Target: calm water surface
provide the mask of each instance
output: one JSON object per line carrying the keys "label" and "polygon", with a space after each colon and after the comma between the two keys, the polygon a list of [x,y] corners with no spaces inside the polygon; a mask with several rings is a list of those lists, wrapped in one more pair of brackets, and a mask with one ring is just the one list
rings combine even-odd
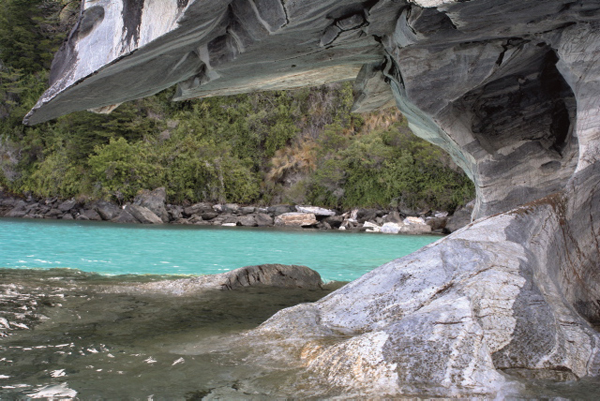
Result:
{"label": "calm water surface", "polygon": [[359,233],[326,232],[313,230],[291,231],[234,227],[162,226],[122,225],[103,223],[12,219],[0,219],[0,268],[72,268],[104,274],[181,274],[188,275],[215,274],[244,266],[269,263],[294,264],[305,265],[319,272],[324,280],[351,281],[376,267],[396,258],[404,256],[440,238],[439,236],[409,236]]}
{"label": "calm water surface", "polygon": [[[212,228],[181,226],[132,226],[82,222],[39,221],[0,219],[0,319],[0,354],[0,399],[161,400],[247,400],[348,398],[336,389],[313,388],[313,381],[303,369],[285,363],[279,364],[269,355],[270,343],[243,343],[245,331],[256,327],[282,308],[319,299],[343,283],[332,283],[321,290],[254,288],[232,291],[218,291],[180,296],[157,293],[111,292],[111,288],[168,278],[165,274],[212,274],[247,265],[265,263],[304,264],[318,271],[327,280],[349,281],[386,262],[409,253],[437,239],[432,236],[399,236],[311,231],[285,231],[268,229]],[[597,400],[600,381],[594,378],[570,382],[536,381],[515,382],[500,399],[548,399]]]}

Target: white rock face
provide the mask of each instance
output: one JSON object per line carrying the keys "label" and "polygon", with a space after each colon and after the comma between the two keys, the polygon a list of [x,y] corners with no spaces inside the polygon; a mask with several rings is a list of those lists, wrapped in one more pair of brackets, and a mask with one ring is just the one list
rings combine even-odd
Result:
{"label": "white rock face", "polygon": [[[331,381],[350,392],[360,389],[363,396],[379,396],[383,394],[414,394],[461,397],[476,394],[497,394],[511,384],[499,371],[516,366],[534,371],[545,368],[548,372],[567,370],[579,377],[598,374],[600,370],[600,334],[584,319],[568,306],[569,302],[561,296],[562,290],[535,279],[532,262],[550,249],[538,249],[535,255],[531,251],[533,243],[544,242],[543,236],[552,235],[547,224],[558,224],[551,205],[544,204],[526,211],[521,210],[482,220],[469,228],[461,230],[413,254],[382,266],[314,304],[302,305],[279,312],[251,335],[267,339],[284,335],[291,339],[283,345],[289,355],[294,347],[306,344],[301,351],[306,369],[317,373],[314,393],[331,395]],[[381,390],[377,383],[387,383],[389,393]],[[363,355],[371,355],[378,363],[369,363]],[[555,276],[559,271],[545,271],[548,278]],[[306,321],[306,314],[315,315],[314,319]],[[290,321],[297,322],[295,326],[285,326]]]}

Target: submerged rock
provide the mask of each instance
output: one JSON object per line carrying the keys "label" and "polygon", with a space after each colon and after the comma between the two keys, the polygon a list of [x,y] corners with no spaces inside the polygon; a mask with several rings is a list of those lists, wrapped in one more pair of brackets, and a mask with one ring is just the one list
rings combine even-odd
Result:
{"label": "submerged rock", "polygon": [[112,287],[105,290],[109,292],[138,292],[163,293],[177,295],[195,294],[207,291],[222,290],[233,290],[245,287],[264,287],[283,288],[316,289],[322,288],[323,283],[319,273],[305,266],[273,264],[265,264],[263,265],[247,266],[223,273],[176,280],[161,281],[142,284],[134,286],[126,286]]}

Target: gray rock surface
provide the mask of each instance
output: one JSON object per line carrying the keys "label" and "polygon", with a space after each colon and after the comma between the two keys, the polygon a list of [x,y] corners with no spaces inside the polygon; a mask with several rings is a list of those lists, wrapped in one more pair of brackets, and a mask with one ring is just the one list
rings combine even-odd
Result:
{"label": "gray rock surface", "polygon": [[131,214],[130,214],[128,210],[121,210],[119,214],[111,220],[111,222],[120,223],[139,223],[139,221]]}
{"label": "gray rock surface", "polygon": [[449,218],[445,227],[448,232],[453,232],[458,230],[471,223],[471,218],[473,211],[474,206],[474,202],[471,202],[463,207],[455,211],[455,213]]}
{"label": "gray rock surface", "polygon": [[154,213],[149,209],[143,206],[135,205],[127,205],[124,210],[132,216],[138,221],[143,224],[162,224],[163,222],[161,218]]}
{"label": "gray rock surface", "polygon": [[253,215],[243,215],[245,216],[240,216],[237,221],[239,225],[244,226],[250,227],[257,226],[257,222],[255,216]]}
{"label": "gray rock surface", "polygon": [[249,266],[243,267],[224,274],[225,281],[221,284],[221,288],[225,290],[232,290],[243,287],[254,286],[266,286],[282,288],[296,288],[315,289],[320,288],[323,284],[319,273],[305,266],[273,264],[264,264],[266,265]]}
{"label": "gray rock surface", "polygon": [[[474,182],[477,194],[472,216],[477,221],[411,256],[386,264],[315,304],[301,305],[278,313],[260,329],[248,335],[248,341],[260,350],[256,360],[274,359],[301,370],[296,396],[358,395],[362,397],[412,395],[439,397],[501,396],[510,378],[503,373],[544,372],[537,376],[599,376],[600,334],[592,327],[600,322],[600,225],[600,97],[600,2],[579,0],[381,0],[372,2],[247,0],[169,2],[141,1],[139,13],[126,13],[131,2],[103,0],[85,3],[80,23],[56,57],[51,76],[51,86],[25,120],[34,124],[72,111],[96,108],[109,109],[115,104],[155,93],[178,82],[177,99],[292,87],[356,78],[357,110],[364,111],[390,103],[390,93],[415,134],[445,149]],[[343,229],[359,225],[355,215],[341,222]],[[279,208],[277,215],[292,211]]]}
{"label": "gray rock surface", "polygon": [[147,208],[151,211],[157,216],[165,223],[169,222],[169,216],[165,206],[166,202],[166,191],[164,187],[160,187],[152,191],[145,191],[141,194],[135,197],[133,204]]}
{"label": "gray rock surface", "polygon": [[103,220],[99,213],[92,209],[89,209],[84,211],[76,218],[79,220],[84,220],[99,221]]}
{"label": "gray rock surface", "polygon": [[72,210],[77,204],[77,201],[73,199],[72,199],[62,202],[58,207],[58,209],[63,212],[68,212]]}
{"label": "gray rock surface", "polygon": [[104,220],[111,220],[117,217],[121,210],[116,204],[104,201],[100,201],[95,204],[95,209],[102,218]]}
{"label": "gray rock surface", "polygon": [[256,223],[258,227],[272,226],[274,223],[274,219],[270,215],[263,213],[258,213],[255,218]]}

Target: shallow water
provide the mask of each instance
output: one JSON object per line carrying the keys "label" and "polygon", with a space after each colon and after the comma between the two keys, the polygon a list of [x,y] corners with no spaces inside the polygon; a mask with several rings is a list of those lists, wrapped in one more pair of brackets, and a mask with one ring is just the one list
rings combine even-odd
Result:
{"label": "shallow water", "polygon": [[193,275],[222,273],[243,266],[272,263],[305,265],[319,272],[324,280],[350,281],[385,263],[413,252],[437,240],[440,236],[418,236],[333,232],[313,230],[285,230],[233,227],[209,227],[165,225],[157,226],[64,221],[12,219],[0,219],[0,267],[11,268],[42,268],[65,267],[106,274],[189,274]]}
{"label": "shallow water", "polygon": [[175,296],[136,293],[126,294],[105,293],[105,289],[137,282],[144,283],[152,278],[130,277],[123,281],[120,277],[104,277],[68,269],[40,270],[0,269],[0,302],[4,316],[10,321],[26,325],[28,329],[19,326],[6,337],[0,339],[0,399],[9,399],[56,392],[85,399],[191,399],[216,388],[234,389],[241,380],[249,380],[266,374],[244,363],[239,355],[211,350],[190,352],[191,346],[206,338],[219,338],[256,327],[280,309],[303,302],[313,302],[332,291],[333,287],[317,290],[259,288],[237,291],[217,291],[191,296]]}
{"label": "shallow water", "polygon": [[[257,288],[232,291],[214,291],[185,296],[129,291],[115,291],[151,281],[181,278],[160,274],[106,276],[72,269],[18,269],[0,269],[0,316],[11,326],[8,330],[0,319],[0,399],[30,399],[44,397],[89,400],[121,399],[128,400],[267,399],[336,397],[347,400],[351,395],[309,385],[311,378],[299,367],[280,365],[268,358],[258,357],[256,349],[269,351],[270,344],[247,344],[242,341],[247,330],[257,327],[280,309],[304,302],[313,302],[328,294],[342,283],[333,283],[323,290],[300,290]],[[15,242],[29,250],[27,261],[37,259],[62,263],[41,263],[43,267],[77,262],[77,254],[87,252],[85,248],[92,243],[92,252],[84,259],[103,262],[82,263],[91,269],[104,265],[112,275],[120,269],[110,270],[119,259],[114,248],[126,253],[121,260],[143,261],[142,273],[160,273],[181,271],[173,268],[177,263],[192,269],[209,264],[195,252],[209,248],[201,235],[215,233],[224,235],[213,243],[235,242],[236,247],[244,249],[244,238],[230,235],[249,230],[231,229],[213,230],[164,227],[156,228],[74,223],[60,224],[35,221],[15,222],[24,233],[17,240],[3,230],[14,221],[0,220],[0,257],[15,251]],[[255,230],[267,237],[249,244],[267,244],[275,242],[273,235],[288,235],[291,239],[282,240],[279,255],[303,255],[287,251],[286,247],[326,249],[322,271],[325,278],[339,277],[327,269],[328,263],[336,266],[333,272],[352,262],[353,248],[361,250],[361,241],[382,240],[396,251],[401,248],[395,236],[342,233],[277,232],[272,230]],[[516,379],[501,399],[553,399],[598,400],[600,378],[567,382]],[[337,242],[343,242],[356,235],[358,242],[346,242],[340,265],[329,261]],[[165,268],[156,257],[162,248],[171,263]],[[177,259],[178,254],[189,252],[195,256],[184,262]],[[361,274],[370,268],[343,273],[348,277]],[[149,251],[139,251],[135,247],[149,244]],[[236,263],[231,268],[263,262]],[[365,260],[376,260],[375,256],[359,255]],[[309,246],[305,234],[318,244]],[[103,228],[109,240],[98,237]],[[230,269],[222,261],[217,269]],[[378,245],[375,254],[384,248]]]}
{"label": "shallow water", "polygon": [[[251,348],[245,349],[236,344],[246,330],[254,328],[274,314],[279,309],[303,302],[312,302],[330,293],[334,288],[319,290],[290,290],[259,288],[230,291],[216,291],[185,297],[143,293],[109,293],[116,287],[152,280],[157,277],[108,277],[67,269],[40,270],[0,269],[0,305],[7,319],[27,325],[28,329],[18,327],[0,341],[0,399],[24,399],[46,397],[88,400],[145,400],[252,399],[256,400],[301,398],[324,399],[317,395],[323,389],[307,387],[310,380],[301,368],[265,363]],[[516,381],[500,399],[551,399],[598,400],[599,379],[584,379],[579,381],[558,383],[550,381]],[[321,394],[346,400],[350,395],[332,391]],[[259,350],[266,344],[255,344]],[[363,399],[353,393],[354,399]]]}

